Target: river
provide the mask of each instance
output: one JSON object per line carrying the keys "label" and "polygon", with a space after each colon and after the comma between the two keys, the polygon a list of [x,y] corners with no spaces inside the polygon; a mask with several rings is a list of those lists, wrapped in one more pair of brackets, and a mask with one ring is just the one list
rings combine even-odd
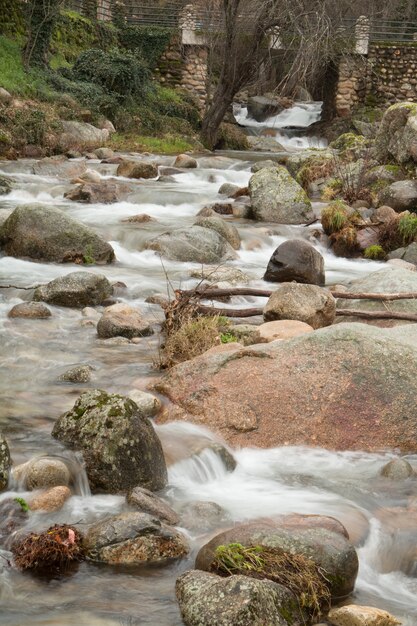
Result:
{"label": "river", "polygon": [[[175,506],[197,499],[217,502],[234,522],[287,512],[328,514],[342,520],[357,540],[361,567],[353,602],[388,609],[408,626],[417,625],[417,511],[406,510],[409,497],[417,497],[417,486],[396,484],[391,491],[377,478],[381,466],[396,455],[388,451],[378,454],[335,452],[314,448],[285,447],[267,450],[251,449],[234,450],[238,468],[230,474],[212,451],[198,458],[181,459],[181,440],[217,438],[212,434],[192,424],[178,423],[155,427],[163,439],[178,447],[178,461],[169,467],[169,485],[164,496]],[[33,513],[27,529],[48,526],[55,522],[86,523],[120,511],[125,507],[122,496],[91,495],[80,458],[63,449],[49,434],[58,415],[69,409],[86,385],[66,385],[58,382],[58,376],[72,365],[86,362],[94,367],[92,386],[123,394],[145,387],[158,373],[154,366],[158,353],[158,333],[135,344],[110,344],[97,340],[95,326],[86,325],[80,310],[52,307],[53,316],[45,320],[11,320],[6,316],[12,306],[30,297],[31,292],[17,289],[0,289],[0,427],[6,434],[15,464],[39,455],[62,456],[72,469],[76,493],[57,514]],[[167,292],[167,275],[173,286],[194,286],[197,281],[189,276],[199,265],[161,261],[154,252],[142,249],[147,239],[178,226],[192,224],[198,210],[219,200],[218,189],[225,182],[247,185],[253,160],[260,158],[260,154],[237,159],[230,154],[215,161],[205,156],[199,157],[199,168],[175,175],[170,182],[146,181],[135,184],[135,193],[126,201],[111,205],[84,205],[65,200],[64,192],[72,187],[66,181],[31,174],[34,161],[0,162],[0,174],[11,174],[18,183],[10,195],[0,197],[0,210],[9,210],[19,205],[34,202],[57,207],[94,228],[113,245],[118,262],[110,266],[88,267],[88,271],[103,273],[112,281],[126,284],[117,297],[145,311],[156,324],[161,320],[161,309],[144,301],[150,294]],[[174,593],[174,582],[179,573],[192,567],[196,551],[206,540],[205,532],[188,533],[193,550],[187,559],[166,568],[124,569],[82,563],[73,577],[44,581],[19,572],[7,566],[8,551],[0,551],[0,624],[7,626],[35,625],[86,626],[134,625],[173,626],[182,624]],[[291,227],[233,219],[243,241],[236,260],[227,262],[248,274],[252,286],[265,287],[262,276],[273,250],[284,240],[295,237],[308,237],[324,256],[327,284],[341,284],[382,268],[380,263],[339,258],[321,247],[312,235],[318,225]],[[0,260],[0,284],[30,287],[81,268],[77,266],[38,263],[2,256]],[[317,104],[284,113],[301,126],[317,119]],[[278,130],[277,141],[287,138],[291,150],[301,146],[292,129],[282,130],[289,121],[269,121]],[[89,160],[88,166],[106,179],[115,175],[116,166]],[[138,225],[120,221],[139,212],[148,214],[156,220]],[[11,490],[0,494],[0,501],[14,495],[27,496],[11,484]],[[173,157],[147,156],[161,165],[173,165]],[[242,298],[234,303],[257,302],[255,298]]]}

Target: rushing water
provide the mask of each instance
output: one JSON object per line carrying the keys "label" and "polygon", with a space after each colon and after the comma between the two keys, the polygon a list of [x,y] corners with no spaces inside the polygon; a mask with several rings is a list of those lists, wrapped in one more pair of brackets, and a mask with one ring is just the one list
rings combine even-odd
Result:
{"label": "rushing water", "polygon": [[[225,509],[230,523],[289,512],[331,514],[344,522],[359,549],[360,569],[354,601],[388,609],[409,626],[417,624],[417,589],[416,566],[417,510],[408,506],[417,489],[412,482],[390,489],[378,479],[379,470],[393,454],[337,453],[319,449],[285,447],[268,450],[248,449],[234,450],[238,469],[228,474],[220,458],[212,450],[189,458],[190,441],[202,442],[216,438],[209,432],[188,423],[155,426],[165,446],[168,441],[175,462],[169,467],[169,485],[164,495],[177,510],[193,500],[214,501]],[[9,320],[6,314],[14,304],[30,298],[31,292],[4,288],[0,292],[0,426],[7,434],[15,464],[38,455],[60,456],[69,466],[74,478],[74,495],[57,514],[33,514],[27,528],[42,528],[56,522],[86,524],[125,509],[122,496],[90,495],[81,459],[65,450],[49,436],[55,418],[72,406],[79,393],[88,385],[126,394],[135,389],[144,389],[157,374],[152,365],[158,353],[158,335],[144,339],[138,344],[110,344],[97,339],[95,327],[88,324],[80,311],[51,306],[52,317],[45,320]],[[151,251],[143,250],[146,239],[181,225],[192,224],[197,212],[206,205],[219,200],[218,189],[224,181],[244,186],[249,182],[251,161],[247,160],[199,158],[199,169],[176,175],[169,182],[145,181],[131,183],[136,188],[126,201],[111,205],[83,205],[66,201],[62,195],[71,186],[63,180],[32,175],[32,161],[0,163],[0,172],[11,173],[19,183],[13,193],[0,199],[0,210],[9,210],[22,203],[37,202],[62,208],[70,215],[91,226],[112,242],[118,260],[113,266],[87,268],[127,285],[117,294],[120,299],[140,308],[157,324],[161,317],[160,308],[144,303],[148,295],[167,292],[167,274],[174,287],[196,284],[189,272],[200,268],[197,264],[162,261]],[[7,565],[8,550],[0,551],[0,624],[11,626],[24,624],[72,626],[147,625],[169,626],[182,624],[174,595],[174,582],[179,573],[192,566],[196,551],[209,535],[198,529],[189,534],[192,550],[188,559],[164,568],[114,568],[83,563],[72,577],[45,581],[21,574]],[[264,286],[262,276],[271,253],[281,241],[295,237],[309,238],[324,255],[328,284],[343,283],[381,268],[381,264],[340,258],[319,247],[312,235],[316,227],[291,227],[234,220],[243,241],[236,260],[227,262],[247,273],[253,286]],[[37,263],[2,256],[0,260],[0,285],[34,286],[80,268],[76,266]],[[58,376],[73,364],[88,363],[94,367],[92,384],[69,385],[58,382]],[[123,218],[140,213],[148,214],[156,220],[140,225],[122,223]],[[90,161],[88,165],[106,178],[114,175],[116,166]],[[0,501],[16,494],[27,496],[13,481],[9,491],[0,495]],[[173,158],[153,157],[161,165],[172,165]],[[292,124],[296,117],[300,126],[299,111],[288,112]],[[242,298],[235,305],[257,301],[253,298]]]}

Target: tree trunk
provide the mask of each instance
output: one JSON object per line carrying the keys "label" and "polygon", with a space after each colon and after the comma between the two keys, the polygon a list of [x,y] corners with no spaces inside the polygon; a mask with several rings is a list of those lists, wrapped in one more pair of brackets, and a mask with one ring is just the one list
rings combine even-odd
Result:
{"label": "tree trunk", "polygon": [[234,91],[226,87],[221,88],[219,85],[214,95],[210,106],[204,117],[202,124],[201,137],[204,144],[208,149],[212,150],[215,148],[218,141],[218,135],[220,126],[228,109],[233,104]]}

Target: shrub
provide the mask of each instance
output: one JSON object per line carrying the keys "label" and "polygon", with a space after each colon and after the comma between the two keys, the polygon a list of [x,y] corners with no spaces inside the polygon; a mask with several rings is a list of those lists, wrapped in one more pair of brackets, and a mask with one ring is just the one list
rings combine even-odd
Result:
{"label": "shrub", "polygon": [[320,178],[326,178],[332,175],[335,167],[334,159],[320,155],[314,155],[304,164],[297,174],[296,180],[306,191],[311,183]]}
{"label": "shrub", "polygon": [[154,26],[136,26],[124,24],[120,25],[118,34],[119,44],[124,48],[139,55],[148,63],[149,67],[154,68],[161,56],[168,46],[174,31],[170,28]]}
{"label": "shrub", "polygon": [[324,232],[328,235],[338,232],[344,228],[348,221],[349,217],[349,207],[343,202],[339,200],[332,202],[321,211],[321,221]]}
{"label": "shrub", "polygon": [[334,253],[338,256],[349,257],[356,256],[358,252],[357,237],[357,232],[353,225],[348,224],[342,229],[337,232],[334,232],[330,237]]}
{"label": "shrub", "polygon": [[141,59],[128,52],[123,53],[117,50],[107,52],[97,49],[91,49],[81,54],[76,61],[72,70],[73,77],[77,80],[90,82],[99,85],[109,93],[116,93],[125,98],[132,96],[144,96],[150,87],[150,72],[145,62]]}
{"label": "shrub", "polygon": [[50,85],[56,90],[74,96],[75,99],[81,101],[83,106],[111,117],[119,108],[119,95],[107,93],[101,86],[90,82],[71,80],[72,74],[71,70],[64,68],[57,72],[49,72],[48,77]]}
{"label": "shrub", "polygon": [[403,245],[407,245],[411,243],[415,238],[417,234],[417,215],[410,214],[408,215],[404,215],[399,219],[398,226],[398,230],[402,238]]}
{"label": "shrub", "polygon": [[384,260],[386,256],[384,249],[379,245],[372,245],[365,249],[364,253],[364,257],[370,260]]}

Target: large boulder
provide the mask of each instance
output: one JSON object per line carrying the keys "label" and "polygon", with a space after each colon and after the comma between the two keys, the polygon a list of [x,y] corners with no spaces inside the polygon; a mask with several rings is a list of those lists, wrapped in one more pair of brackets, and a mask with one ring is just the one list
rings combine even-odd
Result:
{"label": "large boulder", "polygon": [[279,100],[270,98],[265,96],[253,96],[248,99],[247,107],[248,111],[248,116],[258,122],[263,122],[269,117],[276,115],[285,109]]}
{"label": "large boulder", "polygon": [[[380,270],[362,278],[356,280],[351,283],[348,288],[348,293],[385,293],[389,294],[396,293],[404,293],[417,292],[417,273],[406,269],[387,266]],[[348,310],[360,310],[372,312],[383,311],[387,311],[383,302],[376,300],[372,300],[362,299],[358,300],[352,299],[341,299],[338,303],[339,307]],[[389,311],[401,313],[417,313],[417,299],[404,299],[399,300],[389,301]],[[410,324],[410,322],[399,320],[379,320],[366,320],[369,324],[373,324],[389,326],[397,325]],[[350,321],[362,321],[361,318],[356,318],[353,314],[352,317],[344,318]]]}
{"label": "large boulder", "polygon": [[400,102],[388,108],[383,117],[376,136],[374,148],[374,153],[375,157],[379,162],[384,163],[394,159],[399,163],[417,162],[417,104],[410,102]]}
{"label": "large boulder", "polygon": [[195,225],[213,230],[225,239],[231,245],[233,249],[238,250],[240,247],[241,241],[239,233],[236,227],[232,223],[225,220],[220,217],[214,216],[201,216],[196,220]]}
{"label": "large boulder", "polygon": [[130,306],[123,303],[118,303],[111,306],[107,307],[100,319],[97,326],[97,334],[102,339],[106,339],[114,337],[125,337],[129,339],[136,337],[150,336],[154,332],[149,322],[143,318],[140,311]]}
{"label": "large boulder", "polygon": [[339,599],[346,597],[353,591],[359,566],[358,558],[354,547],[347,538],[347,534],[343,526],[333,518],[293,514],[273,521],[259,521],[238,525],[217,535],[201,548],[196,558],[195,568],[211,572],[216,555],[216,549],[220,546],[238,543],[244,546],[259,546],[275,549],[278,554],[285,552],[301,555],[311,560],[324,571],[332,598]]}
{"label": "large boulder", "polygon": [[9,472],[11,465],[11,461],[9,449],[7,442],[3,435],[2,435],[0,431],[0,491],[4,490],[7,486],[9,477]]}
{"label": "large boulder", "polygon": [[25,463],[19,465],[13,468],[13,477],[25,490],[33,490],[47,488],[52,488],[58,486],[68,486],[71,480],[71,474],[66,464],[58,459],[45,457],[33,459]]}
{"label": "large boulder", "polygon": [[275,250],[269,261],[266,272],[264,276],[264,281],[275,282],[292,282],[305,283],[319,285],[325,285],[325,277],[324,260],[321,254],[309,243],[303,240],[297,239],[285,241]]}
{"label": "large boulder", "polygon": [[413,180],[403,180],[391,184],[384,189],[382,191],[379,195],[379,203],[382,205],[387,205],[399,213],[407,210],[412,211],[417,211],[417,181]]}
{"label": "large boulder", "polygon": [[99,522],[90,527],[85,537],[85,547],[87,556],[90,560],[117,565],[163,564],[186,555],[189,550],[186,538],[173,528],[161,523],[158,519],[145,513],[137,512],[130,512],[114,516]]}
{"label": "large boulder", "polygon": [[291,176],[283,165],[272,168],[263,168],[251,177],[249,186],[253,215],[258,221],[273,222],[285,224],[302,224],[313,220],[313,214],[311,204],[304,190]]}
{"label": "large boulder", "polygon": [[100,264],[112,263],[115,258],[113,248],[90,228],[73,219],[60,210],[56,208],[35,204],[18,206],[0,228],[0,246],[5,254],[16,257],[27,257],[34,260],[50,262],[84,262]]}
{"label": "large boulder", "polygon": [[88,477],[92,490],[116,493],[140,486],[154,491],[164,488],[167,482],[167,472],[161,444],[149,419],[143,416],[134,402],[129,398],[99,390],[90,390],[81,395],[71,410],[64,414],[56,421],[52,433],[54,437],[69,447],[83,452]]}
{"label": "large boulder", "polygon": [[159,252],[162,256],[174,261],[193,262],[203,264],[217,263],[224,260],[235,258],[235,252],[226,239],[217,232],[211,229],[196,225],[194,226],[176,229],[170,232],[162,234],[146,243],[146,248]]}
{"label": "large boulder", "polygon": [[94,306],[99,305],[113,294],[113,287],[104,275],[100,274],[94,274],[90,272],[81,271],[68,274],[57,278],[45,285],[37,288],[34,293],[34,301],[43,301],[53,305],[69,307],[76,307],[81,308],[87,306]]}
{"label": "large boulder", "polygon": [[63,131],[59,137],[59,146],[63,151],[67,151],[71,149],[92,149],[102,146],[108,139],[110,135],[109,131],[106,129],[100,129],[86,122],[84,122],[69,120],[71,121],[61,121]]}
{"label": "large boulder", "polygon": [[387,255],[389,260],[389,261],[396,260],[400,260],[408,264],[413,264],[409,268],[410,270],[414,269],[411,267],[414,266],[415,271],[417,264],[417,242],[413,242],[407,246],[395,249]]}
{"label": "large boulder", "polygon": [[311,285],[292,283],[282,283],[280,287],[272,293],[264,309],[264,318],[266,322],[277,320],[297,320],[306,323],[315,329],[331,325],[334,322],[336,313],[336,301],[330,292],[326,289]]}
{"label": "large boulder", "polygon": [[[283,445],[313,445],[333,449],[377,450],[391,448],[413,453],[416,447],[417,427],[414,410],[417,387],[417,325],[384,329],[356,323],[342,323],[288,340],[240,348],[230,353],[208,353],[173,367],[157,385],[158,390],[172,400],[159,420],[166,422],[181,419],[206,426],[218,433],[233,446],[273,447]],[[242,425],[242,415],[253,424],[250,430]]]}
{"label": "large boulder", "polygon": [[195,570],[184,572],[176,581],[176,594],[184,624],[188,626],[259,626],[283,626],[298,625],[302,622],[297,600],[293,594],[283,586],[268,580],[260,580],[240,575],[236,575],[225,578],[206,572]]}
{"label": "large boulder", "polygon": [[117,172],[117,176],[135,179],[147,179],[156,178],[158,175],[158,170],[157,166],[153,163],[148,162],[144,161],[137,161],[123,160],[118,167]]}

